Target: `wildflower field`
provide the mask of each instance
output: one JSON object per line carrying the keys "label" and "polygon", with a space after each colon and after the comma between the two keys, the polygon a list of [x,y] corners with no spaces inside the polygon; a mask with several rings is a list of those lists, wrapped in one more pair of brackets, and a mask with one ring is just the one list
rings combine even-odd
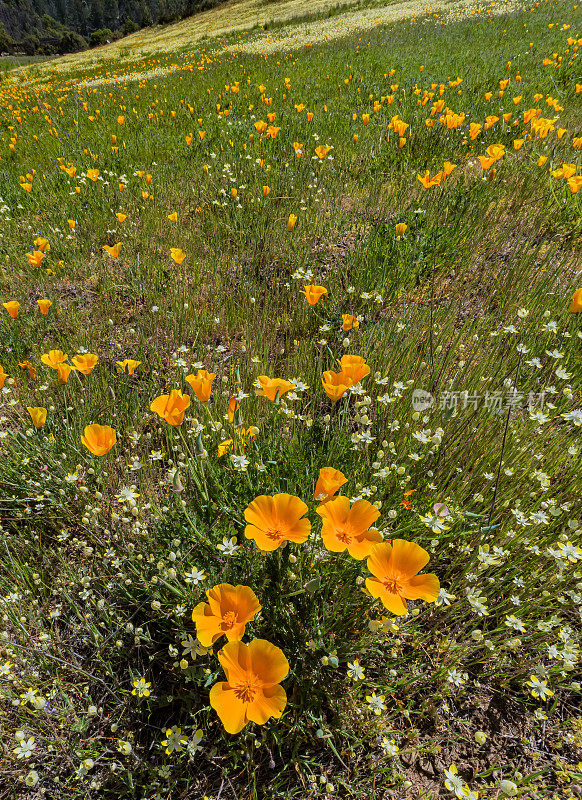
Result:
{"label": "wildflower field", "polygon": [[146,31],[91,53],[3,70],[0,84],[0,798],[175,800],[506,798],[565,800],[582,796],[580,613],[582,598],[582,6],[570,1],[479,5],[394,3],[307,6],[244,0],[166,28]]}

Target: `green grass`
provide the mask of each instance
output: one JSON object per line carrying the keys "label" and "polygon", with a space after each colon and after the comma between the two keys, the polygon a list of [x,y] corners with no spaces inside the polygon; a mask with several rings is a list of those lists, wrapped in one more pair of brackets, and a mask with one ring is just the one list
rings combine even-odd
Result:
{"label": "green grass", "polygon": [[[88,66],[35,83],[4,83],[0,93],[0,300],[21,302],[16,320],[0,309],[0,363],[8,376],[0,398],[0,583],[1,589],[0,676],[3,743],[1,797],[12,797],[34,779],[50,798],[157,798],[454,797],[443,781],[451,764],[481,798],[498,798],[502,780],[514,781],[520,798],[570,797],[582,778],[579,657],[580,547],[580,321],[567,308],[580,285],[580,193],[549,172],[566,163],[581,166],[580,60],[566,38],[582,36],[580,6],[542,2],[536,9],[448,22],[426,17],[267,58],[222,50],[215,41],[133,62],[114,60],[95,74]],[[223,676],[215,651],[192,658],[181,643],[196,635],[190,612],[221,581],[252,586],[263,608],[244,638],[264,637],[282,649],[290,663],[284,716],[230,737],[209,705],[209,687]],[[444,591],[437,603],[413,602],[408,616],[395,618],[363,591],[367,563],[324,550],[313,491],[320,467],[334,466],[349,478],[341,493],[376,503],[384,539],[403,538],[424,546]],[[256,495],[290,492],[307,502],[314,537],[263,557],[244,535],[244,510]],[[347,352],[365,357],[372,372],[334,405],[322,390],[321,375]],[[64,387],[40,357],[55,348],[72,356],[82,348],[100,357],[89,377],[73,371]],[[152,399],[174,387],[193,395],[183,425],[172,428],[148,409]],[[258,374],[300,380],[309,388],[274,404],[253,393]],[[113,425],[118,445],[99,459],[80,443],[86,424]],[[198,361],[217,375],[210,404],[199,404],[184,379]],[[425,126],[442,83],[444,105],[467,116],[458,130]],[[534,137],[522,114],[531,107],[557,122],[546,138]],[[441,187],[424,190],[416,175],[441,170],[445,160],[458,165]],[[161,743],[172,725],[186,733],[191,749],[166,754]],[[494,404],[512,393],[543,395],[543,409]],[[328,289],[329,299],[311,308],[300,291],[311,278]],[[498,142],[507,149],[493,171],[483,171],[476,157]],[[512,118],[469,140],[469,124],[511,112]],[[272,141],[258,134],[253,124],[274,111],[280,131]],[[123,84],[110,78],[171,65],[180,69]],[[51,246],[39,268],[25,260],[39,235]],[[415,412],[411,393],[422,388],[437,398],[431,409]],[[531,696],[530,675],[547,681],[554,694],[544,701]],[[16,758],[17,731],[36,740],[30,757]],[[48,408],[45,428],[33,430],[26,406]],[[402,149],[389,125],[396,113],[409,125]],[[245,392],[235,424],[225,418],[229,396]],[[444,529],[429,519],[437,502],[451,510]],[[134,375],[122,374],[115,364],[126,357],[141,361]],[[247,468],[216,449],[228,437]],[[342,332],[342,312],[361,316],[358,330]],[[150,698],[131,695],[133,680],[151,682]],[[47,702],[38,709],[21,697],[30,687]],[[245,448],[234,427],[259,428]],[[382,694],[385,708],[375,716],[365,698]],[[366,670],[361,682],[346,674],[356,658]],[[234,536],[239,549],[229,557],[217,547]],[[187,257],[179,267],[169,257],[170,247],[182,248]],[[314,155],[317,144],[334,146],[324,161]],[[41,297],[54,302],[45,317],[36,306]],[[118,260],[101,248],[122,242]],[[555,53],[563,57],[560,68],[542,62]],[[101,172],[95,183],[84,176],[93,167]],[[286,232],[290,213],[298,217],[294,231]],[[35,170],[30,194],[20,187]],[[27,359],[37,378],[18,365]],[[500,99],[499,81],[511,80]]]}

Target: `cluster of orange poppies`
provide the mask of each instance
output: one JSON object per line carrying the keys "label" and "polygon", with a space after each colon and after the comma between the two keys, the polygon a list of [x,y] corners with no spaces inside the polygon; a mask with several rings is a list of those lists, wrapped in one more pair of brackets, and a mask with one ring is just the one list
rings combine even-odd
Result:
{"label": "cluster of orange poppies", "polygon": [[[208,602],[200,602],[192,612],[198,640],[203,647],[211,648],[224,635],[228,641],[217,655],[227,680],[216,683],[210,691],[210,702],[228,733],[237,734],[250,721],[263,725],[269,718],[281,718],[288,697],[280,683],[289,673],[289,664],[281,649],[263,639],[255,639],[247,645],[242,642],[247,623],[253,621],[262,608],[254,591],[248,586],[222,583],[206,591]],[[348,481],[340,470],[328,467],[320,470],[314,493],[319,505],[316,511],[322,519],[321,541],[329,552],[347,552],[358,561],[367,558],[367,567],[371,574],[364,583],[370,595],[379,599],[390,612],[399,615],[407,613],[407,600],[420,599],[430,602],[436,600],[441,587],[435,574],[418,574],[429,561],[429,554],[417,544],[400,539],[384,542],[380,531],[371,527],[381,514],[368,500],[360,499],[351,504],[347,497],[334,495]],[[308,507],[300,498],[286,493],[262,495],[254,499],[245,510],[245,537],[252,540],[263,553],[271,552],[288,543],[304,544],[311,532],[311,522],[305,517]]]}

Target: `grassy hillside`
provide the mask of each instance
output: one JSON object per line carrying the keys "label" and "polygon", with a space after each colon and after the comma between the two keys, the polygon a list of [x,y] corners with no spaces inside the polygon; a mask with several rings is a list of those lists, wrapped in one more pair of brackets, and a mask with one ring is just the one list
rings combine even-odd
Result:
{"label": "grassy hillside", "polygon": [[348,7],[242,0],[167,28],[143,32],[98,50],[9,71],[0,85],[0,605],[0,715],[2,735],[0,798],[375,798],[574,798],[581,783],[580,651],[581,295],[582,9],[572,2],[503,6],[361,4]]}

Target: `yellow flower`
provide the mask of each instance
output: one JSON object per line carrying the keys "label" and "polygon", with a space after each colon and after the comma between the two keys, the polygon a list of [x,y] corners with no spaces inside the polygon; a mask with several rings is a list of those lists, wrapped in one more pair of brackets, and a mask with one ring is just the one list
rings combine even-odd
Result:
{"label": "yellow flower", "polygon": [[98,360],[98,356],[96,354],[82,354],[74,356],[71,361],[76,370],[85,375],[89,375],[94,368]]}
{"label": "yellow flower", "polygon": [[271,402],[275,402],[277,396],[280,398],[287,392],[294,388],[294,384],[284,379],[275,378],[271,378],[265,375],[260,375],[257,379],[261,386],[261,389],[255,390],[255,394],[261,396],[266,396]]}
{"label": "yellow flower", "polygon": [[125,372],[126,368],[129,375],[133,375],[136,369],[142,362],[137,360],[129,359],[125,359],[122,361],[117,361],[116,363],[120,368],[121,370]]}
{"label": "yellow flower", "polygon": [[42,315],[47,315],[50,307],[53,302],[48,299],[40,299],[36,301]]}
{"label": "yellow flower", "polygon": [[27,407],[27,411],[28,411],[31,417],[34,426],[38,429],[42,428],[46,422],[47,414],[47,409],[43,407]]}
{"label": "yellow flower", "polygon": [[266,552],[271,552],[278,548],[283,542],[288,541],[296,543],[303,543],[308,539],[312,524],[304,516],[308,509],[307,505],[299,498],[286,493],[280,493],[273,496],[261,495],[254,499],[245,510],[244,515],[248,524],[245,529],[245,538],[254,540],[259,549]]}
{"label": "yellow flower", "polygon": [[396,236],[397,238],[401,238],[404,234],[406,231],[408,227],[406,223],[397,223],[395,228]]}
{"label": "yellow flower", "polygon": [[109,255],[111,257],[115,259],[119,257],[121,246],[121,241],[112,246],[104,245],[103,248]]}
{"label": "yellow flower", "polygon": [[81,436],[81,441],[90,452],[97,456],[102,456],[109,452],[116,443],[116,433],[114,429],[106,425],[93,424],[85,427],[83,436]]}
{"label": "yellow flower", "polygon": [[151,402],[150,409],[156,413],[173,427],[178,426],[182,424],[184,418],[185,410],[191,405],[191,399],[187,394],[183,394],[178,390],[172,389],[169,395],[165,394],[158,397]]}
{"label": "yellow flower", "polygon": [[170,256],[176,264],[181,265],[185,258],[186,258],[186,254],[179,248],[174,247],[170,249]]}
{"label": "yellow flower", "polygon": [[224,635],[230,641],[239,641],[244,637],[246,624],[252,621],[261,608],[258,598],[250,587],[242,585],[234,586],[225,582],[207,590],[206,594],[209,602],[201,602],[193,609],[192,618],[196,626],[196,636],[203,647],[212,647],[216,641]]}
{"label": "yellow flower", "polygon": [[416,575],[419,571],[425,567],[429,560],[429,554],[417,544],[400,539],[395,539],[390,542],[383,542],[374,546],[367,561],[367,567],[374,577],[366,579],[366,587],[372,596],[379,599],[388,610],[397,615],[404,615],[407,611],[407,599],[422,599],[428,602],[434,602],[439,594],[440,586],[438,578],[433,574]]}
{"label": "yellow flower", "polygon": [[194,391],[196,396],[200,402],[205,403],[209,401],[212,388],[212,384],[216,376],[216,375],[205,370],[198,370],[196,375],[192,374],[188,375],[185,379],[190,385]]}
{"label": "yellow flower", "polygon": [[271,717],[280,718],[287,703],[287,696],[280,683],[289,673],[289,664],[281,649],[263,639],[255,639],[247,645],[239,641],[228,642],[218,654],[218,659],[226,674],[226,681],[221,681],[213,685],[210,691],[210,704],[217,713],[226,731],[231,734],[239,733],[250,721],[260,725],[265,724]]}
{"label": "yellow flower", "polygon": [[287,231],[291,233],[294,229],[297,221],[297,217],[295,214],[291,213],[289,216],[287,223]]}
{"label": "yellow flower", "polygon": [[582,288],[575,291],[572,300],[571,304],[569,307],[569,313],[578,313],[582,312]]}
{"label": "yellow flower", "polygon": [[18,301],[9,301],[2,304],[8,313],[10,317],[14,319],[18,317],[20,304]]}
{"label": "yellow flower", "polygon": [[346,332],[359,327],[359,321],[354,315],[348,314],[342,314],[342,331]]}
{"label": "yellow flower", "polygon": [[67,360],[68,356],[61,350],[52,350],[45,354],[41,355],[41,362],[51,368],[56,370],[62,364]]}

